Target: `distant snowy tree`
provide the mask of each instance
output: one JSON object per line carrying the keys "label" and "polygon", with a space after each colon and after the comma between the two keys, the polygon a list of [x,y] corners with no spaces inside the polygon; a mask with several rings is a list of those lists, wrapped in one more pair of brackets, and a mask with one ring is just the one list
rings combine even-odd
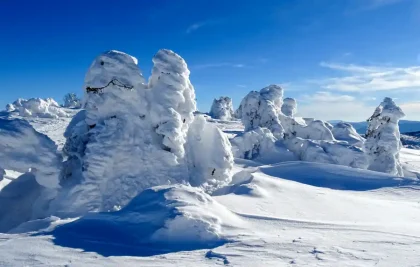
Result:
{"label": "distant snowy tree", "polygon": [[283,104],[281,110],[283,114],[290,117],[294,117],[297,112],[297,103],[295,99],[291,98],[286,98],[283,100]]}
{"label": "distant snowy tree", "polygon": [[226,135],[213,124],[207,122],[203,116],[196,116],[188,132],[188,137],[186,146],[188,167],[190,174],[190,183],[194,186],[200,186],[209,191],[213,191],[227,184],[231,181],[231,174],[233,166],[233,158],[231,145]]}
{"label": "distant snowy tree", "polygon": [[212,118],[224,120],[231,120],[234,115],[232,100],[230,97],[221,97],[218,99],[214,99],[209,114]]}
{"label": "distant snowy tree", "polygon": [[81,99],[77,97],[75,93],[69,93],[64,96],[63,101],[64,102],[63,106],[69,108],[80,108],[81,106]]}
{"label": "distant snowy tree", "polygon": [[262,89],[258,92],[256,91],[252,91],[242,100],[237,112],[237,114],[241,119],[245,127],[245,131],[249,131],[261,127],[265,127],[271,130],[274,136],[278,138],[283,138],[284,130],[278,116],[281,112],[283,93],[283,89],[277,85],[271,85]]}
{"label": "distant snowy tree", "polygon": [[368,169],[376,171],[383,172],[399,176],[403,176],[403,171],[399,159],[399,153],[402,146],[400,139],[400,135],[398,123],[401,118],[405,116],[401,108],[397,106],[391,98],[386,97],[380,105],[375,110],[372,116],[368,120],[368,128],[366,134],[366,140],[364,148],[367,154],[369,161],[369,165]]}
{"label": "distant snowy tree", "polygon": [[19,116],[26,117],[54,118],[63,117],[67,117],[69,116],[59,105],[54,99],[50,98],[43,99],[41,98],[31,98],[27,100],[19,98],[11,104],[7,104],[6,108],[8,112],[16,112]]}

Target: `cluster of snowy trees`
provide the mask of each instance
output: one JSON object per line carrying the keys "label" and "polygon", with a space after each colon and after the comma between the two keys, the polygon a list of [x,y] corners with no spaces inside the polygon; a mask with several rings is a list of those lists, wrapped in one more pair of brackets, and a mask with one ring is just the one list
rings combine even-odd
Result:
{"label": "cluster of snowy trees", "polygon": [[266,163],[277,162],[289,160],[299,160],[343,165],[357,168],[373,170],[387,173],[398,176],[404,176],[399,159],[399,152],[401,148],[400,135],[398,127],[398,122],[404,115],[400,108],[389,98],[385,98],[368,121],[369,125],[366,135],[366,139],[359,135],[351,124],[342,122],[334,125],[324,121],[311,119],[304,119],[294,116],[297,112],[297,101],[292,98],[283,98],[283,89],[277,85],[271,85],[258,91],[252,91],[244,97],[235,113],[235,117],[241,119],[246,131],[232,139],[234,155],[241,158],[257,160]]}

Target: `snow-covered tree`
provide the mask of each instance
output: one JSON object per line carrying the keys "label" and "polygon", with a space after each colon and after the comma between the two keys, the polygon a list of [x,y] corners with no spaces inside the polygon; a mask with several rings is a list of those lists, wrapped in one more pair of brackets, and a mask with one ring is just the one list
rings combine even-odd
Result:
{"label": "snow-covered tree", "polygon": [[69,93],[64,96],[63,101],[64,102],[63,106],[69,108],[80,108],[81,106],[81,99],[77,97],[78,96],[74,93]]}
{"label": "snow-covered tree", "polygon": [[286,98],[283,100],[283,104],[281,110],[283,114],[290,117],[294,117],[297,112],[297,103],[295,99],[293,98]]}
{"label": "snow-covered tree", "polygon": [[366,134],[366,140],[364,148],[369,160],[369,165],[368,169],[376,171],[383,172],[399,176],[403,176],[403,171],[399,159],[399,153],[402,146],[400,139],[400,135],[398,123],[401,118],[405,116],[401,108],[397,106],[391,98],[386,97],[380,105],[375,110],[372,116],[368,120],[368,128]]}
{"label": "snow-covered tree", "polygon": [[354,127],[349,123],[343,122],[339,122],[333,126],[332,132],[334,136],[335,139],[348,142],[350,145],[354,145],[362,148],[365,140],[362,136],[358,134]]}
{"label": "snow-covered tree", "polygon": [[245,131],[249,131],[261,127],[268,128],[276,138],[283,138],[284,130],[279,119],[279,114],[281,113],[281,109],[283,96],[283,89],[277,85],[271,85],[262,89],[258,92],[256,91],[252,91],[242,100],[237,112],[236,113],[241,119],[245,127]]}
{"label": "snow-covered tree", "polygon": [[234,115],[232,100],[230,97],[223,97],[223,96],[218,99],[214,99],[209,114],[212,118],[224,120],[231,120]]}
{"label": "snow-covered tree", "polygon": [[207,122],[203,116],[196,116],[189,129],[186,147],[188,167],[190,174],[190,184],[194,186],[200,186],[210,192],[228,184],[231,180],[231,174],[233,166],[233,158],[231,145],[226,135],[215,125]]}
{"label": "snow-covered tree", "polygon": [[162,49],[154,56],[153,61],[154,65],[152,70],[152,74],[149,80],[150,96],[150,110],[151,120],[156,132],[161,139],[163,147],[174,153],[180,157],[184,157],[184,145],[188,128],[194,117],[193,113],[196,109],[195,94],[194,89],[189,79],[190,72],[184,59],[177,54],[170,50]]}

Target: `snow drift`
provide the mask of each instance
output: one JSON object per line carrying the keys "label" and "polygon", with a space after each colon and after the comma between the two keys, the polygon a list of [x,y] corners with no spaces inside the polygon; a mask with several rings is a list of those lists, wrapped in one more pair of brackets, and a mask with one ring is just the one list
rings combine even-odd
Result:
{"label": "snow drift", "polygon": [[[155,254],[159,251],[167,253],[181,250],[200,249],[218,246],[228,241],[225,227],[238,227],[241,223],[240,219],[223,206],[218,203],[200,189],[181,185],[154,187],[143,191],[137,196],[125,207],[119,211],[106,213],[89,214],[73,222],[57,227],[52,233],[55,237],[55,243],[61,246],[67,246],[84,249],[88,251],[93,250],[106,255],[110,251],[101,251],[100,243],[115,244],[117,248],[112,251],[113,255],[118,254],[118,243],[125,253],[132,253],[138,256],[145,256],[149,254]],[[89,240],[96,240],[94,248]],[[134,248],[136,252],[126,252]]]}
{"label": "snow drift", "polygon": [[67,117],[69,116],[60,106],[56,101],[51,98],[44,99],[38,98],[32,98],[27,100],[25,99],[19,99],[12,103],[6,106],[6,110],[9,112],[16,112],[19,116],[26,117],[52,118]]}

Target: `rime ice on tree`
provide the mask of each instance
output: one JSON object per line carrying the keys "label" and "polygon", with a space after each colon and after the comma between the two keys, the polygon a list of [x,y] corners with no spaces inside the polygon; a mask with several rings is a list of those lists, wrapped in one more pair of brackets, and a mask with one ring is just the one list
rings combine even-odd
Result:
{"label": "rime ice on tree", "polygon": [[369,165],[368,169],[376,171],[383,172],[399,176],[403,176],[403,171],[399,159],[399,152],[402,146],[400,139],[400,135],[398,123],[401,118],[405,116],[401,108],[397,106],[391,98],[386,97],[380,105],[376,108],[374,113],[368,120],[368,127],[366,135],[366,140],[364,148],[369,160]]}
{"label": "rime ice on tree", "polygon": [[231,120],[234,114],[233,109],[232,99],[229,97],[221,97],[218,99],[214,99],[209,114],[212,118],[224,120]]}
{"label": "rime ice on tree", "polygon": [[297,103],[295,99],[293,98],[285,98],[283,101],[283,106],[282,104],[281,110],[283,114],[290,117],[294,117],[294,116],[297,112]]}

